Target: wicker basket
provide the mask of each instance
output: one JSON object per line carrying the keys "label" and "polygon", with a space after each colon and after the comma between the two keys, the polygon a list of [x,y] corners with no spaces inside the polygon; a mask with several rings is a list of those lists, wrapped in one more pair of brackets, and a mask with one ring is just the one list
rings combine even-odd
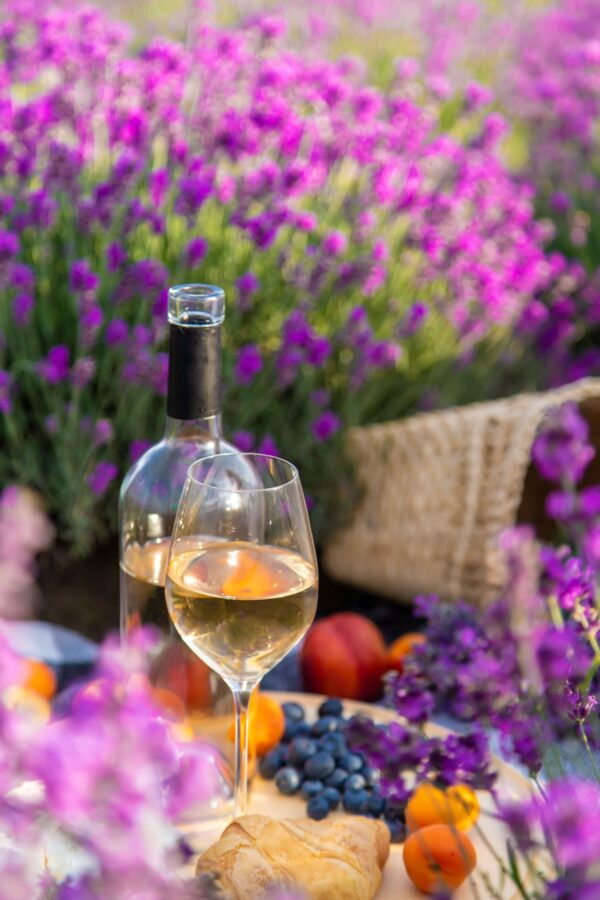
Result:
{"label": "wicker basket", "polygon": [[[348,436],[348,449],[364,494],[350,526],[336,533],[324,551],[323,568],[335,578],[397,600],[409,600],[417,593],[434,592],[448,598],[464,598],[481,605],[490,601],[502,585],[503,569],[497,538],[504,529],[522,520],[544,527],[543,498],[548,488],[531,468],[531,447],[545,413],[568,400],[576,401],[591,426],[592,439],[600,448],[600,379],[587,379],[557,390],[415,416],[407,420],[353,429]],[[600,481],[598,464],[591,480]]]}

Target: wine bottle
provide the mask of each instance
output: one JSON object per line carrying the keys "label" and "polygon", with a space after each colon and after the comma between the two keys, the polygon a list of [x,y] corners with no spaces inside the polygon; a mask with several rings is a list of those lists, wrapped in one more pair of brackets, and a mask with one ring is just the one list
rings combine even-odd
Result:
{"label": "wine bottle", "polygon": [[[169,338],[169,365],[165,431],[161,440],[146,451],[125,476],[119,498],[120,578],[120,625],[122,635],[141,625],[154,625],[161,630],[163,637],[152,665],[151,677],[159,687],[181,699],[189,723],[196,724],[199,733],[211,732],[224,751],[233,751],[226,734],[232,711],[228,690],[222,681],[192,654],[170,625],[164,591],[171,535],[178,503],[189,466],[197,459],[223,452],[237,452],[221,435],[221,329],[225,312],[225,295],[221,288],[208,285],[185,284],[170,288],[168,304]],[[224,720],[221,732],[215,725],[217,719]]]}

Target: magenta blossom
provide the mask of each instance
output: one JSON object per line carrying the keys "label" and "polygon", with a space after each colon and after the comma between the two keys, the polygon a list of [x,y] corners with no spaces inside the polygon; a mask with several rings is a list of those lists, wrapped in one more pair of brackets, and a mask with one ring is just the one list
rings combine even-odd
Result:
{"label": "magenta blossom", "polygon": [[323,442],[330,440],[333,435],[341,428],[341,422],[338,416],[332,410],[324,410],[313,422],[311,427],[314,435],[318,441]]}
{"label": "magenta blossom", "polygon": [[236,377],[239,383],[243,385],[248,385],[261,370],[263,366],[262,356],[257,346],[252,344],[248,344],[240,348],[236,364]]}
{"label": "magenta blossom", "polygon": [[50,385],[54,385],[66,380],[69,374],[69,350],[66,345],[62,344],[54,347],[50,350],[46,358],[38,363],[37,370],[40,377]]}
{"label": "magenta blossom", "polygon": [[87,482],[93,493],[99,496],[105,493],[111,483],[118,475],[118,468],[114,463],[103,461],[96,464],[93,470],[87,478]]}

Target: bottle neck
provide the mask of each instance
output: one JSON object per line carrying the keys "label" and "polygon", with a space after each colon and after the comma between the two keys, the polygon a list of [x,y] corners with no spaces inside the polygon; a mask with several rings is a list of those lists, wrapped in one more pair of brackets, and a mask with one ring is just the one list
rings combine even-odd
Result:
{"label": "bottle neck", "polygon": [[211,416],[198,418],[194,419],[180,419],[167,415],[164,437],[170,439],[180,439],[201,438],[218,443],[221,436],[221,414]]}
{"label": "bottle neck", "polygon": [[170,323],[168,392],[167,397],[167,418],[178,422],[201,423],[217,419],[217,428],[221,410],[221,331],[220,324],[185,325]]}

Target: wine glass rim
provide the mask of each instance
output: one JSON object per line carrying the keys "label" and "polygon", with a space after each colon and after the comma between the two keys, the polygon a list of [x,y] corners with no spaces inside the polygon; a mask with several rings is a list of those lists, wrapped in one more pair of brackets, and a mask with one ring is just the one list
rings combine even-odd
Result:
{"label": "wine glass rim", "polygon": [[[253,493],[278,491],[299,482],[299,472],[297,467],[292,463],[281,457],[255,452],[232,452],[221,453],[203,457],[191,464],[188,470],[188,477],[197,484],[228,493]],[[196,476],[193,470],[202,465],[219,460],[228,458],[226,457],[250,458],[263,460],[283,464],[289,471],[289,478],[277,485],[257,487],[224,487]]]}

